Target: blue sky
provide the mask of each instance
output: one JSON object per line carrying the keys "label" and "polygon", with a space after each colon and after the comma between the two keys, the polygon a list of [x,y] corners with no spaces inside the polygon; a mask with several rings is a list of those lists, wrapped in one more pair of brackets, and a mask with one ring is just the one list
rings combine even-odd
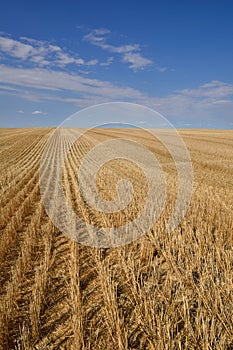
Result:
{"label": "blue sky", "polygon": [[154,109],[162,114],[177,127],[198,127],[232,129],[233,123],[233,5],[232,1],[165,1],[146,1],[140,2],[120,0],[116,2],[104,1],[47,1],[42,0],[38,2],[10,0],[1,4],[0,21],[0,127],[10,127],[55,126],[80,109],[100,103],[115,101],[124,101],[138,103]]}

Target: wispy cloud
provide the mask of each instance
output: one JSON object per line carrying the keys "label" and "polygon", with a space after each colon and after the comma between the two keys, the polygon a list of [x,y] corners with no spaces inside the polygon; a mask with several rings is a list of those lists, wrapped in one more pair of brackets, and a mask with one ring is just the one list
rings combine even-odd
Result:
{"label": "wispy cloud", "polygon": [[51,66],[64,67],[68,65],[73,64],[79,66],[89,66],[96,65],[98,62],[98,59],[86,60],[73,53],[72,54],[68,53],[62,48],[60,46],[54,45],[47,41],[37,40],[31,38],[23,37],[16,40],[8,36],[4,35],[0,35],[0,52],[3,57],[7,58],[11,57],[20,61],[26,61],[40,67]]}
{"label": "wispy cloud", "polygon": [[109,66],[113,63],[114,59],[115,58],[111,56],[110,58],[109,56],[105,62],[101,62],[100,65],[101,66]]}
{"label": "wispy cloud", "polygon": [[167,67],[163,67],[157,66],[157,70],[162,73],[167,71],[170,69]]}
{"label": "wispy cloud", "polygon": [[127,64],[129,68],[135,72],[145,70],[153,65],[159,72],[163,72],[168,69],[165,67],[160,67],[150,59],[145,57],[142,53],[142,47],[138,44],[113,45],[108,43],[108,36],[112,33],[107,29],[94,29],[84,36],[84,40],[90,44],[99,47],[112,55],[101,62],[95,57],[88,60],[77,53],[69,51],[65,48],[45,40],[38,40],[28,37],[12,38],[9,34],[0,32],[0,56],[3,63],[8,63],[9,59],[14,60],[14,65],[25,65],[33,67],[42,67],[62,69],[79,67],[80,69],[98,65],[103,67],[107,67],[111,65],[116,61],[118,56],[121,62]]}
{"label": "wispy cloud", "polygon": [[122,60],[124,62],[129,63],[129,67],[134,70],[137,70],[142,69],[147,66],[151,64],[152,61],[146,58],[142,57],[140,53],[134,52],[124,53]]}
{"label": "wispy cloud", "polygon": [[[99,103],[114,101],[125,101],[139,103],[155,109],[166,116],[177,118],[190,119],[193,115],[201,119],[206,116],[212,119],[212,115],[222,116],[223,111],[232,121],[233,97],[233,85],[222,81],[214,80],[193,88],[177,90],[167,96],[163,97],[145,93],[141,88],[133,88],[126,85],[122,85],[106,80],[90,78],[80,73],[80,69],[77,70],[77,66],[85,69],[96,65],[109,66],[119,57],[122,62],[127,64],[134,71],[143,70],[152,64],[151,60],[142,56],[139,44],[115,45],[109,44],[108,37],[112,33],[105,29],[99,29],[90,32],[85,36],[85,40],[111,54],[100,62],[95,58],[89,60],[74,54],[59,46],[46,41],[23,37],[16,40],[4,33],[0,34],[0,51],[2,62],[7,64],[0,65],[0,94],[6,96],[12,96],[32,102],[37,102],[32,114],[40,116],[46,113],[46,102],[55,101],[76,106],[80,108]],[[160,67],[160,71],[165,71],[166,67]],[[15,113],[23,114],[23,110],[19,110]],[[154,67],[159,68],[155,62]]]}
{"label": "wispy cloud", "polygon": [[231,105],[232,101],[228,99],[229,100],[216,100],[212,103],[215,104],[220,104],[218,105],[225,104],[229,104],[230,103]]}
{"label": "wispy cloud", "polygon": [[101,47],[101,48],[110,52],[117,53],[126,53],[134,51],[138,51],[141,49],[140,48],[139,44],[127,45],[115,46],[107,43],[107,35],[111,33],[111,31],[107,29],[94,29],[84,36],[84,39],[94,45]]}
{"label": "wispy cloud", "polygon": [[79,102],[82,98],[88,104],[92,103],[90,97],[101,97],[105,101],[124,98],[137,99],[142,96],[141,92],[133,88],[117,86],[110,82],[96,79],[91,79],[77,74],[59,71],[44,69],[46,68],[35,68],[27,69],[23,68],[11,67],[4,65],[0,65],[0,79],[3,87],[14,86],[14,90],[8,92],[8,94],[17,95],[25,99],[30,99],[35,101],[39,99],[48,99],[54,97],[55,99],[60,98],[61,100],[60,94],[65,91],[74,94],[78,94]]}
{"label": "wispy cloud", "polygon": [[112,53],[120,54],[122,62],[129,64],[129,68],[135,71],[139,70],[143,70],[147,67],[151,65],[153,61],[149,59],[144,57],[141,53],[141,48],[139,44],[114,45],[108,43],[108,37],[111,31],[107,29],[94,29],[84,36],[84,40],[109,52]]}
{"label": "wispy cloud", "polygon": [[215,80],[214,80],[209,83],[204,84],[202,85],[197,89],[187,89],[179,90],[178,92],[183,94],[184,95],[188,96],[201,97],[205,97],[212,98],[213,100],[222,98],[223,97],[228,96],[233,94],[233,85],[222,82]]}
{"label": "wispy cloud", "polygon": [[[77,74],[45,69],[47,68],[35,68],[27,69],[0,65],[0,80],[5,88],[2,93],[38,103],[46,103],[46,101],[57,101],[70,104],[80,108],[89,106],[94,104],[112,101],[125,101],[139,103],[155,109],[166,116],[173,118],[181,118],[190,120],[196,116],[201,120],[205,116],[211,117],[215,113],[219,114],[224,110],[229,116],[233,106],[233,85],[220,82],[213,81],[203,85],[195,89],[185,89],[177,91],[165,97],[154,96],[150,96],[137,89],[126,86],[120,86],[110,82],[97,79],[91,79]],[[39,114],[37,110],[33,114]]]}
{"label": "wispy cloud", "polygon": [[38,110],[36,110],[31,113],[34,115],[45,115],[46,113],[42,111]]}

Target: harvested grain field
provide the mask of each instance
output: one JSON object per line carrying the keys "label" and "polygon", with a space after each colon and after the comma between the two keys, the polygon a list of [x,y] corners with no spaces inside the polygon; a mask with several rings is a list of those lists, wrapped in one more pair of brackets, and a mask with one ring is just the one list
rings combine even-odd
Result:
{"label": "harvested grain field", "polygon": [[121,225],[137,216],[143,205],[146,188],[144,175],[130,163],[122,160],[111,162],[99,173],[98,186],[101,196],[106,199],[113,199],[116,182],[121,178],[129,178],[135,187],[135,197],[129,209],[119,216],[101,215],[84,203],[77,187],[76,173],[81,159],[94,145],[110,138],[124,137],[141,142],[153,152],[161,164],[168,184],[166,206],[156,224],[141,238],[125,246],[107,249],[88,247],[71,240],[55,227],[44,209],[39,186],[39,172],[41,156],[52,129],[0,129],[0,232],[1,236],[0,255],[0,350],[65,349],[77,350],[176,349],[233,349],[233,175],[233,131],[207,130],[183,130],[179,131],[190,153],[194,174],[194,188],[191,202],[185,217],[174,231],[168,235],[163,226],[174,205],[177,187],[177,177],[175,165],[167,151],[160,143],[152,141],[146,132],[140,130],[108,129],[91,130],[86,137],[73,147],[65,163],[62,180],[65,194],[74,209],[86,222],[101,226]]}

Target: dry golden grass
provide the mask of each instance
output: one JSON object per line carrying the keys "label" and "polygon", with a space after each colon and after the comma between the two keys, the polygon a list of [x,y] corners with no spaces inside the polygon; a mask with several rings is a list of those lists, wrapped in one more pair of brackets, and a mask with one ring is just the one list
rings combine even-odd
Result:
{"label": "dry golden grass", "polygon": [[97,185],[104,199],[114,199],[115,185],[119,178],[127,176],[135,186],[136,197],[130,208],[119,216],[100,215],[83,203],[77,188],[76,174],[80,159],[95,144],[112,137],[126,137],[144,143],[158,158],[167,177],[168,191],[166,207],[156,225],[140,239],[126,246],[112,249],[100,249],[83,246],[70,240],[55,228],[46,214],[41,200],[38,182],[40,159],[51,129],[0,129],[0,232],[1,236],[0,255],[0,349],[40,350],[65,349],[78,350],[175,349],[233,349],[233,204],[232,200],[233,178],[233,131],[189,130],[179,130],[190,152],[194,170],[195,183],[191,204],[184,219],[171,234],[165,233],[164,224],[174,205],[177,183],[175,165],[164,147],[159,142],[155,144],[145,132],[134,130],[97,130],[89,133],[85,140],[73,147],[66,161],[63,173],[63,184],[66,195],[76,211],[87,221],[108,227],[113,221],[120,225],[135,217],[140,212],[145,195],[144,176],[128,162],[111,162],[100,173]]}

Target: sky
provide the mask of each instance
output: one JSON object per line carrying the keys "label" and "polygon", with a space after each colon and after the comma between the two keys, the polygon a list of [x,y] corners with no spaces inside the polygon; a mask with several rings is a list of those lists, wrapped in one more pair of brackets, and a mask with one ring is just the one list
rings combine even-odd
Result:
{"label": "sky", "polygon": [[1,3],[0,23],[0,127],[18,127],[57,126],[74,113],[86,107],[108,102],[132,102],[151,108],[160,113],[177,128],[202,128],[233,129],[233,2],[229,0],[164,1],[122,1],[91,0],[23,1],[9,0]]}

